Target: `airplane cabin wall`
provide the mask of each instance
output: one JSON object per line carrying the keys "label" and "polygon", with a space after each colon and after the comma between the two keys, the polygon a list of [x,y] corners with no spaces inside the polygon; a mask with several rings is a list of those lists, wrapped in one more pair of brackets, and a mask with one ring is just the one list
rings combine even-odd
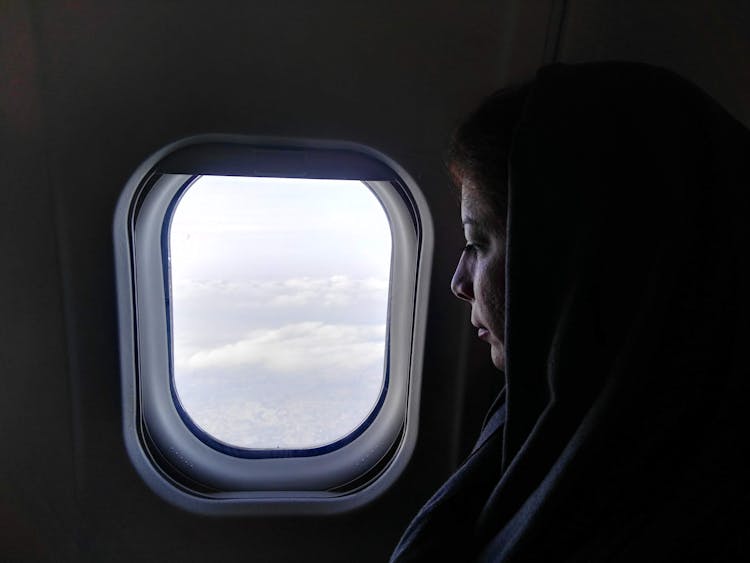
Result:
{"label": "airplane cabin wall", "polygon": [[667,2],[655,2],[647,0],[631,0],[627,2],[610,2],[599,0],[568,0],[558,60],[571,63],[598,60],[625,60],[643,62],[665,67],[694,82],[723,105],[734,117],[750,127],[750,68],[747,63],[750,53],[750,2],[724,0],[707,2],[699,0]]}
{"label": "airplane cabin wall", "polygon": [[[589,0],[479,0],[468,4],[430,0],[356,2],[340,0],[255,2],[103,2],[96,0],[45,2],[12,0],[0,4],[0,249],[2,256],[0,366],[0,428],[4,450],[0,460],[0,560],[208,561],[257,560],[383,561],[418,507],[449,474],[470,446],[498,377],[489,365],[486,348],[473,337],[466,309],[451,296],[448,284],[462,243],[456,199],[441,168],[440,154],[450,130],[483,96],[504,84],[531,77],[536,67],[556,59],[570,62],[611,58],[641,60],[671,67],[704,87],[746,124],[750,123],[750,80],[748,76],[750,4],[735,2],[613,2]],[[206,518],[186,513],[163,502],[146,487],[129,464],[122,437],[111,225],[115,203],[128,176],[150,153],[179,138],[209,132],[337,139],[360,142],[385,152],[405,167],[424,191],[436,228],[419,439],[412,462],[396,486],[371,505],[349,514],[332,516]]]}

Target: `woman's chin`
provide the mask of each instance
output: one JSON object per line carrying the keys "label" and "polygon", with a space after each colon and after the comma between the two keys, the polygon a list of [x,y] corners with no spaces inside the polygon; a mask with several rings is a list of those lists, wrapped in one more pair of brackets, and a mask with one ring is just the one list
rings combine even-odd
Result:
{"label": "woman's chin", "polygon": [[504,345],[501,343],[493,344],[491,346],[491,360],[493,364],[497,369],[501,370],[505,370],[505,354]]}

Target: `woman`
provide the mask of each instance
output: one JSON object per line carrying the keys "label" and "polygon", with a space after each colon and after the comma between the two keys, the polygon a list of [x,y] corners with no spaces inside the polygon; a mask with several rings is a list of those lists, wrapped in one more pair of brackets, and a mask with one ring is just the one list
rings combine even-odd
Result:
{"label": "woman", "polygon": [[504,371],[505,383],[470,457],[416,516],[395,551],[391,561],[453,560],[508,561],[737,561],[750,554],[746,541],[748,486],[743,460],[750,457],[749,422],[745,413],[750,380],[743,350],[750,335],[749,268],[750,133],[697,88],[667,71],[631,63],[600,63],[574,66],[556,65],[541,70],[532,84],[496,94],[481,106],[456,133],[448,166],[462,193],[462,214],[467,242],[451,285],[457,296],[470,303],[478,336],[489,343],[493,364]]}

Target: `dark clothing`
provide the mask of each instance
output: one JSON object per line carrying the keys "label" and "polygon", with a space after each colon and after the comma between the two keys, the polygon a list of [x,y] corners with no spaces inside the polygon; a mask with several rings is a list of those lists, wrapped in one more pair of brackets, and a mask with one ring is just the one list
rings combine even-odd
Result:
{"label": "dark clothing", "polygon": [[461,542],[452,542],[449,537],[443,537],[441,542],[434,541],[445,534],[467,538],[472,536],[476,518],[501,474],[502,434],[505,421],[505,396],[501,393],[489,413],[479,438],[470,455],[459,468],[418,513],[405,533],[391,559],[399,561],[428,560],[461,561],[465,556],[466,545]]}
{"label": "dark clothing", "polygon": [[507,419],[503,427],[497,417],[467,461],[427,504],[407,530],[392,561],[750,561],[748,503],[750,499],[745,459],[750,459],[750,370],[745,352],[750,338],[750,133],[700,90],[666,70],[630,63],[595,63],[582,65],[554,65],[541,70],[534,81],[514,137],[510,159],[506,286],[506,384],[498,413]]}

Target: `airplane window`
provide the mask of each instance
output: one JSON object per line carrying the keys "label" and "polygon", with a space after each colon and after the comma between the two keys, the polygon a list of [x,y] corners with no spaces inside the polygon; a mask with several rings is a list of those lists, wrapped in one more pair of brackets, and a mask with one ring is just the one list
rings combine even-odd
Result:
{"label": "airplane window", "polygon": [[173,375],[178,403],[197,426],[214,439],[234,447],[262,449],[302,449],[326,446],[354,432],[375,409],[384,386],[384,356],[392,243],[388,217],[376,196],[361,181],[281,178],[206,176],[199,177],[183,194],[174,209],[169,230],[169,261],[171,296]]}
{"label": "airplane window", "polygon": [[362,506],[390,487],[407,466],[416,441],[429,276],[434,238],[428,206],[413,180],[395,162],[369,148],[349,143],[207,135],[178,141],[147,159],[131,177],[119,201],[113,227],[116,261],[120,336],[123,428],[130,461],[147,484],[163,498],[184,509],[207,514],[336,512]]}

